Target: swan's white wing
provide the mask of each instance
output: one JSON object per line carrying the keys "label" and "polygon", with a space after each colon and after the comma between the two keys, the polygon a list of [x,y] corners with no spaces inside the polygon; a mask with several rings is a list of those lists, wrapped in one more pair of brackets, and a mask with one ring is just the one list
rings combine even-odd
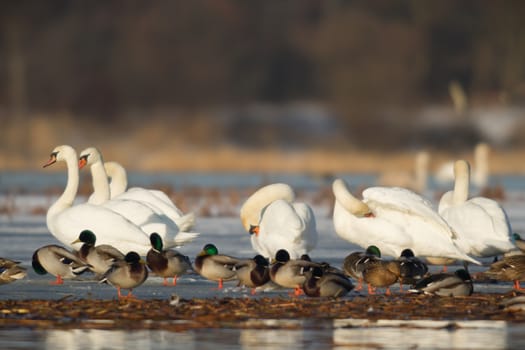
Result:
{"label": "swan's white wing", "polygon": [[54,236],[64,244],[78,250],[81,246],[80,242],[74,245],[70,244],[77,239],[82,230],[90,230],[96,234],[97,238],[97,244],[108,244],[113,246],[123,252],[127,252],[133,250],[140,254],[145,254],[151,246],[149,241],[149,237],[138,227],[122,216],[112,211],[102,207],[88,204],[81,204],[65,210],[48,220],[48,225]]}
{"label": "swan's white wing", "polygon": [[463,203],[451,206],[442,212],[442,215],[458,234],[459,238],[457,244],[466,252],[475,256],[484,257],[494,256],[515,249],[511,239],[511,230],[506,215],[502,209],[497,203],[489,199],[483,198],[475,198]]}
{"label": "swan's white wing", "polygon": [[[395,187],[390,188],[386,187],[371,187],[362,192],[364,200],[374,212],[383,213],[383,212],[390,213],[397,211],[401,213],[405,213],[411,216],[428,223],[449,236],[454,239],[454,233],[446,222],[435,210],[430,202],[421,196],[407,189]],[[403,216],[395,216],[400,218]],[[403,224],[403,222],[398,223]]]}
{"label": "swan's white wing", "polygon": [[336,200],[333,215],[335,231],[340,237],[352,243],[360,246],[364,249],[371,245],[375,245],[379,247],[383,255],[398,257],[403,249],[407,247],[411,247],[413,244],[411,237],[401,230],[399,226],[387,221],[380,217],[357,217],[353,215],[348,211]]}
{"label": "swan's white wing", "polygon": [[296,258],[303,254],[308,253],[317,243],[317,232],[315,229],[315,220],[312,212],[310,208],[304,204],[298,204],[294,205],[285,200],[276,200],[263,209],[259,226],[259,233],[257,237],[252,237],[252,241],[257,240],[257,244],[253,246],[255,250],[258,245],[266,253],[262,255],[273,257],[278,249],[285,249],[289,252],[291,257]]}

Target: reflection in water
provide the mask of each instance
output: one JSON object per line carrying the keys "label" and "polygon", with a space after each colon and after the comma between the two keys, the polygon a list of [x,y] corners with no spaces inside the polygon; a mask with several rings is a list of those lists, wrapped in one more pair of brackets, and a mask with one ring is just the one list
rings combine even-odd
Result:
{"label": "reflection in water", "polygon": [[404,349],[408,348],[427,349],[508,349],[525,347],[525,334],[523,325],[517,324],[508,325],[499,321],[459,322],[453,328],[447,321],[431,321],[415,323],[406,323],[389,321],[347,320],[337,320],[333,322],[285,321],[268,320],[270,321],[258,321],[259,327],[274,325],[275,329],[260,329],[254,324],[248,329],[198,329],[181,332],[174,332],[159,330],[98,330],[94,329],[80,330],[36,330],[24,328],[10,329],[0,329],[0,349],[51,349],[55,350],[98,349],[128,349],[133,348],[148,349],[221,350],[225,349],[246,350],[269,349],[346,349]]}

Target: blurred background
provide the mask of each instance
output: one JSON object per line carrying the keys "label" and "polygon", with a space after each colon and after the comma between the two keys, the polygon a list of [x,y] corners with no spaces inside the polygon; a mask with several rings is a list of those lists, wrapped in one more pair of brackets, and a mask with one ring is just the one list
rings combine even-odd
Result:
{"label": "blurred background", "polygon": [[525,2],[521,1],[317,0],[290,0],[94,1],[4,1],[0,6],[0,169],[40,169],[55,145],[70,144],[78,150],[96,145],[108,160],[117,160],[133,171],[283,171],[298,172],[377,171],[394,166],[412,166],[414,152],[423,149],[431,151],[434,162],[452,157],[470,158],[474,145],[482,140],[492,145],[492,171],[524,173],[525,138]]}

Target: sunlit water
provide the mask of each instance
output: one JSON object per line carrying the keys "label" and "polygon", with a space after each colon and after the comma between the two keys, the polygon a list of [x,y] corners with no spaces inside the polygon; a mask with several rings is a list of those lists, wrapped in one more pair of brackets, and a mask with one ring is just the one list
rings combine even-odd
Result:
{"label": "sunlit water", "polygon": [[[426,321],[408,323],[399,321],[337,320],[320,321],[296,320],[255,320],[243,329],[201,329],[176,332],[157,330],[43,330],[24,328],[0,329],[0,349],[127,349],[132,348],[151,349],[323,349],[328,348],[375,349],[520,349],[525,347],[525,327],[519,324],[508,324],[504,322],[461,322],[457,323]],[[34,250],[45,244],[58,243],[46,228],[44,215],[0,215],[0,255],[21,261],[28,269],[28,278],[8,285],[0,286],[0,299],[58,299],[63,297],[112,299],[117,295],[113,287],[96,283],[87,275],[76,281],[67,281],[61,287],[48,284],[54,277],[36,275],[30,267],[31,256]],[[238,217],[198,218],[196,229],[202,236],[179,250],[193,258],[205,244],[211,242],[217,245],[221,253],[243,257],[254,256],[249,235],[245,233]],[[251,297],[248,290],[238,288],[231,281],[223,291],[212,290],[215,284],[192,274],[181,277],[177,287],[162,287],[160,278],[151,277],[133,292],[140,299],[168,299],[174,292],[182,298],[206,298],[226,296]],[[330,216],[330,208],[314,207],[320,239],[318,247],[311,254],[314,259],[326,261],[340,267],[344,257],[357,247],[339,238],[334,232]],[[222,186],[255,186],[274,181],[283,181],[312,190],[320,180],[307,177],[234,177],[230,174],[219,179],[211,177],[178,177],[179,185],[197,185],[199,180],[216,187],[218,180]],[[508,197],[502,202],[509,215],[514,231],[525,232],[525,187],[525,179],[516,177],[494,178],[508,189]],[[15,199],[24,206],[49,206],[53,200],[43,195],[20,195]],[[0,201],[7,188],[30,181],[21,176],[17,179],[3,174],[0,178]],[[476,291],[507,292],[511,287],[510,283],[493,285],[475,285]],[[143,185],[167,182],[168,177],[143,178],[137,175]],[[264,296],[287,296],[285,291],[276,290],[260,293]],[[361,184],[373,183],[372,177],[360,175]],[[33,183],[36,188],[55,183],[49,178],[43,184]],[[259,329],[260,321],[273,329]],[[354,183],[357,176],[350,176]],[[473,266],[473,272],[481,269]]]}

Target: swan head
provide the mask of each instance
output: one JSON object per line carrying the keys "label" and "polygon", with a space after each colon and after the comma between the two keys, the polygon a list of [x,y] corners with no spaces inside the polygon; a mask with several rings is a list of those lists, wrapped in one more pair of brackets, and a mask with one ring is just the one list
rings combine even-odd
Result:
{"label": "swan head", "polygon": [[100,152],[97,148],[93,147],[90,147],[85,149],[80,153],[79,160],[79,169],[81,169],[87,165],[90,165],[100,161],[101,162],[103,163],[102,156]]}
{"label": "swan head", "polygon": [[76,152],[71,146],[67,145],[61,145],[56,147],[55,147],[51,153],[50,156],[49,160],[43,165],[44,168],[49,166],[57,162],[61,161],[65,161],[73,156],[76,160]]}
{"label": "swan head", "polygon": [[454,174],[455,178],[459,177],[464,176],[470,177],[470,167],[469,163],[465,160],[457,160],[454,164]]}
{"label": "swan head", "polygon": [[259,223],[262,210],[268,205],[274,201],[280,199],[285,200],[289,202],[293,202],[295,198],[295,194],[293,190],[289,185],[282,183],[275,183],[262,187],[251,195],[244,203],[240,210],[240,216],[243,226],[247,232],[253,233],[253,227],[256,227]]}
{"label": "swan head", "polygon": [[337,202],[353,215],[357,217],[370,217],[374,216],[371,209],[367,204],[353,196],[348,189],[346,184],[343,179],[335,179],[332,185],[332,189],[335,196]]}

